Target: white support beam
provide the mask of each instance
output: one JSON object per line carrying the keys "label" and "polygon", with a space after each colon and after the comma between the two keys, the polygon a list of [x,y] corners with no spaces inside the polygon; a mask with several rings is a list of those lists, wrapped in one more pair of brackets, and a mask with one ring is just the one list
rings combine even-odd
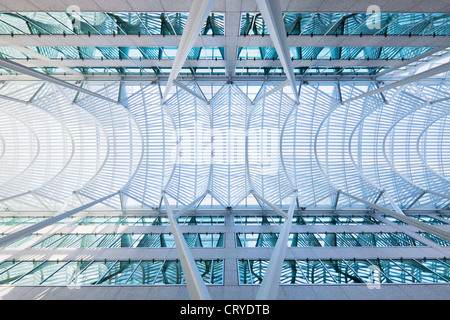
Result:
{"label": "white support beam", "polygon": [[[402,211],[398,212],[393,210],[388,209],[379,205],[375,204],[360,198],[352,195],[344,191],[340,190],[341,193],[357,201],[375,209],[385,213],[403,222],[416,227],[425,231],[433,234],[445,240],[450,241],[450,232],[444,230],[427,224],[420,221],[404,215]],[[397,209],[394,205],[394,209],[398,210]]]}
{"label": "white support beam", "polygon": [[360,95],[349,99],[344,102],[347,103],[355,100],[364,98],[372,95],[378,93],[380,93],[387,90],[406,85],[410,83],[418,81],[432,76],[446,72],[450,70],[450,62],[448,62],[439,66],[420,73],[414,75],[406,78],[389,84],[379,88]]}
{"label": "white support beam", "polygon": [[333,210],[336,210],[338,204],[340,193],[339,189],[336,193],[335,198],[335,200],[332,207]]}
{"label": "white support beam", "polygon": [[209,293],[197,267],[194,259],[183,236],[178,224],[173,214],[164,191],[163,190],[162,195],[174,237],[176,247],[180,260],[189,295],[192,300],[212,300]]}
{"label": "white support beam", "polygon": [[80,73],[71,68],[66,66],[62,61],[55,59],[51,59],[28,48],[23,46],[18,46],[10,45],[9,46],[7,42],[6,45],[19,51],[34,59],[47,61],[50,65],[52,67],[57,67],[63,70],[69,74],[78,75],[81,79],[84,76]]}
{"label": "white support beam", "polygon": [[272,89],[256,98],[252,103],[254,105],[256,104],[261,100],[282,89],[286,86],[290,84],[290,80],[287,80],[285,81],[273,88]]}
{"label": "white support beam", "polygon": [[285,256],[286,250],[288,246],[288,240],[292,223],[294,210],[298,193],[295,191],[292,198],[288,212],[275,246],[272,252],[269,264],[266,271],[262,282],[256,296],[256,300],[273,300],[277,298],[278,289],[281,275],[282,268]]}
{"label": "white support beam", "polygon": [[270,37],[276,50],[284,71],[290,83],[292,90],[295,96],[295,100],[298,104],[298,94],[295,79],[294,70],[291,61],[291,57],[287,39],[286,32],[279,0],[257,0],[258,8],[260,9],[270,35]]}
{"label": "white support beam", "polygon": [[182,83],[176,80],[172,81],[179,87],[189,93],[203,101],[208,104],[209,104],[209,101],[202,95],[201,95],[188,87]]}
{"label": "white support beam", "polygon": [[427,193],[443,198],[446,199],[450,199],[450,195],[444,194],[431,190],[426,190],[426,194]]}
{"label": "white support beam", "polygon": [[90,95],[94,96],[101,99],[106,100],[112,103],[117,104],[117,102],[109,98],[81,87],[75,85],[54,77],[48,75],[32,69],[15,62],[2,58],[0,58],[0,66],[22,74],[26,75],[58,85],[80,92]]}
{"label": "white support beam", "polygon": [[5,202],[9,200],[11,200],[22,196],[29,195],[30,193],[30,191],[29,191],[22,193],[11,196],[9,196],[5,198],[0,199],[0,203]]}
{"label": "white support beam", "polygon": [[0,247],[3,247],[15,241],[31,234],[43,228],[53,224],[63,219],[73,215],[81,211],[88,209],[88,208],[104,201],[114,196],[118,195],[118,191],[114,193],[71,210],[57,215],[34,224],[28,227],[8,235],[1,238],[0,241]]}
{"label": "white support beam", "polygon": [[380,199],[384,193],[385,191],[385,189],[381,190],[374,202],[374,204],[378,204],[377,203]]}
{"label": "white support beam", "polygon": [[405,209],[407,210],[414,206],[414,204],[416,204],[418,200],[419,202],[420,198],[421,198],[428,192],[425,190],[419,194],[414,201]]}
{"label": "white support beam", "polygon": [[164,103],[175,79],[176,79],[190,51],[198,36],[201,29],[215,2],[215,0],[193,0],[187,20],[180,42],[166,87],[162,100],[162,103]]}
{"label": "white support beam", "polygon": [[267,205],[279,214],[285,218],[288,218],[288,214],[286,213],[282,210],[266,200],[255,192],[256,191],[251,191],[251,192],[257,200],[258,200],[266,204]]}
{"label": "white support beam", "polygon": [[177,212],[173,214],[174,218],[176,219],[181,216],[189,210],[202,202],[202,201],[209,192],[207,191],[204,193],[189,204],[184,207]]}
{"label": "white support beam", "polygon": [[29,195],[30,193],[42,206],[43,207],[48,211],[52,211],[49,208],[40,198],[34,191],[29,191]]}

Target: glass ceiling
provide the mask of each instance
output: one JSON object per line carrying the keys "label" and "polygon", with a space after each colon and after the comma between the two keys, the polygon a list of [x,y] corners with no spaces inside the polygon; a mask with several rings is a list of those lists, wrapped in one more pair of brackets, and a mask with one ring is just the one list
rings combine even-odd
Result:
{"label": "glass ceiling", "polygon": [[[182,35],[187,19],[187,13],[147,12],[143,13],[133,12],[72,12],[68,13],[64,12],[22,12],[18,13],[0,13],[0,34],[30,34],[43,35],[47,34],[112,35]],[[224,13],[211,13],[208,17],[200,33],[206,35],[224,35]]]}
{"label": "glass ceiling", "polygon": [[[446,100],[450,89],[446,82],[412,83],[399,92],[395,89],[385,91],[384,98],[378,94],[343,104],[338,102],[375,89],[374,83],[348,82],[339,84],[315,83],[302,85],[299,105],[295,104],[288,87],[266,96],[277,84],[243,82],[232,84],[185,82],[186,89],[174,87],[167,102],[160,106],[160,91],[164,89],[164,83],[126,82],[85,82],[77,84],[122,103],[117,104],[52,84],[38,81],[7,81],[0,87],[0,178],[0,198],[4,207],[12,209],[28,208],[57,209],[67,201],[72,206],[106,196],[120,189],[128,201],[157,209],[161,202],[161,189],[165,190],[173,206],[183,206],[203,197],[202,206],[213,208],[251,208],[266,207],[249,194],[252,189],[273,204],[283,207],[290,202],[292,190],[299,190],[298,205],[307,208],[332,208],[338,190],[387,207],[391,205],[388,195],[402,208],[445,208],[450,200],[437,194],[449,194],[450,183],[447,165],[450,161],[447,126],[449,112]],[[353,199],[341,195],[337,208],[360,207]],[[105,203],[112,208],[120,207],[120,201],[115,196]]]}
{"label": "glass ceiling", "polygon": [[[292,13],[288,12],[284,14],[284,22],[287,35],[298,35],[302,34],[313,35],[386,35],[398,35],[411,33],[411,35],[448,35],[450,31],[450,14],[442,13],[380,13],[380,20],[381,28],[377,29],[367,27],[366,21],[371,16],[365,13]],[[240,31],[240,35],[269,35],[268,31],[261,13],[242,13],[241,18]]]}
{"label": "glass ceiling", "polygon": [[[441,39],[450,36],[450,13],[381,13],[380,28],[369,28],[367,22],[370,17],[367,13],[284,13],[283,17],[296,84],[279,88],[286,75],[260,12],[241,12],[234,33],[226,28],[227,16],[222,12],[211,12],[200,29],[201,39],[193,46],[165,103],[161,101],[187,20],[188,12],[16,12],[0,14],[0,36],[7,39],[0,48],[1,58],[67,81],[69,75],[77,79],[68,83],[93,92],[98,96],[60,86],[54,82],[32,81],[5,66],[0,68],[0,153],[0,203],[7,209],[27,208],[58,209],[65,203],[73,207],[121,191],[121,196],[108,199],[105,204],[115,209],[131,201],[147,208],[160,208],[162,189],[168,195],[170,204],[181,207],[202,199],[202,204],[214,208],[268,208],[250,193],[255,192],[275,205],[283,207],[290,203],[293,190],[298,190],[298,208],[347,208],[357,205],[352,198],[342,195],[339,191],[388,207],[394,203],[403,208],[447,208],[449,195],[448,96],[450,91],[447,72],[359,99],[354,98],[374,90],[394,77],[403,79],[448,63],[450,56]],[[302,47],[295,40],[301,37],[315,40]],[[359,43],[364,35],[371,39],[367,47]],[[340,36],[353,42],[337,43]],[[383,45],[387,36],[395,40]],[[298,105],[294,89],[300,92]]]}
{"label": "glass ceiling", "polygon": [[[75,74],[87,76],[108,75],[137,75],[142,76],[165,75],[170,73],[170,67],[159,62],[174,59],[177,51],[177,45],[165,45],[163,40],[155,46],[138,46],[129,44],[121,46],[104,45],[92,46],[69,46],[53,39],[44,41],[44,45],[13,45],[0,47],[0,57],[25,62],[30,67],[47,74],[61,76]],[[0,13],[0,35],[10,35],[13,43],[18,36],[36,36],[40,38],[47,36],[108,36],[119,37],[129,35],[144,37],[150,35],[168,37],[182,35],[188,16],[188,12],[83,12],[26,12]],[[450,36],[450,13],[380,13],[380,28],[370,28],[367,23],[370,15],[363,13],[306,13],[286,12],[283,17],[287,36],[309,35],[307,36],[371,35],[381,39],[387,36]],[[421,46],[413,42],[408,46],[383,46],[380,41],[380,46],[366,47],[336,46],[305,46],[291,45],[290,50],[291,60],[301,62],[311,61],[309,66],[296,66],[296,75],[340,75],[373,76],[390,69],[392,64],[381,65],[382,61],[404,60],[408,61],[422,56],[436,47],[430,46]],[[208,76],[225,75],[235,72],[240,75],[273,75],[284,76],[275,48],[270,46],[230,46],[223,40],[214,46],[198,46],[191,49],[187,59],[191,61],[190,68],[183,69],[183,75],[196,76]],[[268,35],[267,27],[260,13],[242,12],[240,17],[239,38]],[[201,29],[200,34],[224,39],[226,34],[225,26],[226,16],[224,12],[211,12]],[[40,61],[45,59],[60,60],[63,66],[66,60],[74,60],[66,67],[50,66]],[[103,65],[105,60],[131,61],[134,65]],[[225,65],[229,65],[226,59],[235,59],[236,69],[225,70]],[[16,75],[9,70],[0,67],[0,75]],[[331,69],[327,61],[335,61]],[[251,66],[245,63],[251,60],[255,61]],[[263,65],[267,61],[273,61],[272,65]],[[369,61],[380,61],[377,66]],[[361,65],[363,60],[367,61],[366,66]],[[346,64],[337,62],[349,60]]]}

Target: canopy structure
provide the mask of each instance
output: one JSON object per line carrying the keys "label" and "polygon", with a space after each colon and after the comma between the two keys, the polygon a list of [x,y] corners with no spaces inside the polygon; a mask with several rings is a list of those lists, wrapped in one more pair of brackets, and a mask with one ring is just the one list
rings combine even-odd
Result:
{"label": "canopy structure", "polygon": [[[168,288],[160,291],[165,298],[212,299],[227,293],[228,297],[267,299],[297,296],[297,285],[371,283],[374,271],[381,272],[384,283],[446,283],[427,291],[390,287],[392,296],[399,298],[399,291],[437,295],[448,288],[448,248],[450,244],[450,117],[450,15],[446,1],[387,1],[379,6],[366,1],[286,1],[256,0],[120,1],[106,2],[87,0],[68,6],[61,1],[11,1],[0,4],[0,299],[3,284],[14,286],[13,294],[20,295],[20,286],[91,286],[114,285],[143,287],[136,290],[154,298],[157,284],[187,285],[187,296]],[[344,292],[355,299],[359,294],[351,287]],[[215,284],[231,289],[222,294]],[[241,290],[247,283],[261,286]],[[44,269],[45,279],[34,276]],[[60,262],[58,254],[69,248]]]}

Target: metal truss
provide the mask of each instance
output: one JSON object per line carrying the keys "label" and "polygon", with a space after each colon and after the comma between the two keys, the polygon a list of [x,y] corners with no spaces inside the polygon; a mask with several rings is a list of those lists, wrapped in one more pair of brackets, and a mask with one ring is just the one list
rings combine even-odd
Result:
{"label": "metal truss", "polygon": [[[386,90],[387,105],[377,94],[343,104],[339,103],[377,88],[375,83],[302,84],[299,106],[294,103],[295,96],[287,87],[268,82],[255,86],[251,83],[218,85],[209,100],[196,82],[183,83],[177,80],[175,90],[164,105],[160,105],[161,91],[158,83],[101,83],[83,82],[82,86],[123,104],[114,103],[52,84],[37,82],[6,82],[0,90],[0,95],[7,97],[1,111],[2,124],[0,152],[2,183],[0,187],[2,204],[11,208],[28,205],[57,211],[75,190],[82,198],[94,200],[122,189],[122,201],[113,198],[103,203],[116,207],[127,207],[127,197],[148,207],[157,208],[161,206],[161,190],[165,191],[175,206],[202,206],[205,198],[214,206],[226,208],[240,207],[250,195],[263,209],[269,207],[261,198],[278,207],[286,207],[292,190],[298,190],[297,206],[339,209],[354,205],[355,201],[338,191],[387,207],[393,206],[387,195],[403,210],[423,207],[445,208],[449,201],[446,130],[448,85],[420,83],[405,85],[401,91]],[[250,85],[255,93],[249,99]]]}

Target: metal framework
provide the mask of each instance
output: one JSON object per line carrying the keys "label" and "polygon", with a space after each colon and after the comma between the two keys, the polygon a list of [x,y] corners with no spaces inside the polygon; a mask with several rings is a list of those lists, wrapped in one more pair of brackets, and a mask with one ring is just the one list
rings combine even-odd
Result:
{"label": "metal framework", "polygon": [[[127,281],[133,278],[141,264],[152,271],[152,284],[173,265],[178,284],[185,280],[191,299],[211,299],[203,279],[213,266],[224,267],[221,261],[196,262],[190,248],[201,242],[200,233],[183,235],[179,222],[187,213],[200,209],[274,211],[283,224],[277,236],[260,233],[256,245],[274,247],[269,260],[244,260],[238,264],[241,280],[261,284],[256,299],[276,299],[280,277],[311,267],[325,271],[334,262],[287,260],[287,244],[320,243],[315,236],[294,231],[294,213],[310,209],[331,211],[355,209],[385,214],[385,221],[392,219],[418,229],[430,243],[438,239],[445,245],[450,239],[450,231],[404,215],[407,210],[445,210],[450,204],[449,55],[450,16],[446,13],[382,13],[379,28],[367,28],[369,15],[359,12],[301,12],[295,3],[288,9],[285,4],[267,0],[241,1],[242,8],[232,8],[224,1],[195,0],[176,5],[175,11],[141,12],[81,12],[75,13],[43,11],[32,13],[18,10],[0,13],[0,185],[0,211],[42,210],[56,213],[41,221],[0,238],[0,247],[31,236],[42,229],[94,206],[126,212],[139,209],[166,214],[181,264],[115,261],[111,266],[105,261],[101,268],[119,268],[117,274],[134,267]],[[363,237],[332,232],[323,238],[327,245],[371,243]],[[408,235],[387,236],[390,240],[417,245],[411,231]],[[134,234],[121,234],[121,246],[137,243]],[[366,277],[352,269],[356,263],[338,262],[353,271],[352,282]],[[157,243],[154,237],[141,234],[139,244]],[[223,245],[223,236],[217,232],[211,239]],[[250,235],[234,238],[244,247]],[[162,248],[168,236],[162,231],[158,236]],[[433,271],[435,281],[447,279]],[[341,277],[328,271],[335,282]],[[96,284],[106,281],[104,275]]]}

